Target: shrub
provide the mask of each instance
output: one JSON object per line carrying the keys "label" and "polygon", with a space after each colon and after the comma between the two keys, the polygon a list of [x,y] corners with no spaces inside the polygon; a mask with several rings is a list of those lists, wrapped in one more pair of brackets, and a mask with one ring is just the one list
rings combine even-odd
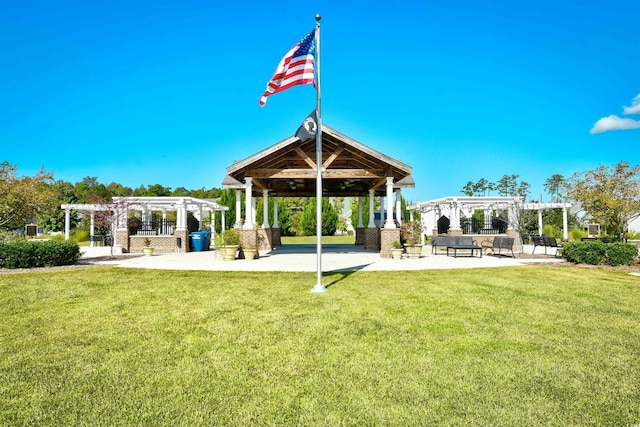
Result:
{"label": "shrub", "polygon": [[82,242],[89,241],[89,232],[90,231],[79,229],[73,232],[70,237],[72,241],[79,242],[77,243]]}
{"label": "shrub", "polygon": [[562,255],[568,262],[583,263],[593,265],[607,264],[612,266],[627,265],[631,265],[638,256],[638,249],[635,245],[621,242],[607,243],[597,240],[596,241],[576,242],[568,242],[563,245]]}
{"label": "shrub", "polygon": [[37,241],[17,240],[15,241],[0,243],[0,267],[7,268],[25,268],[57,266],[74,264],[80,258],[80,250],[77,243],[69,241]]}
{"label": "shrub", "polygon": [[582,238],[587,238],[588,236],[588,232],[584,230],[578,228],[574,228],[569,231],[569,236],[570,240],[575,241],[581,241]]}
{"label": "shrub", "polygon": [[612,266],[627,265],[631,265],[638,256],[638,249],[635,245],[630,243],[615,242],[608,245],[607,256],[607,263]]}

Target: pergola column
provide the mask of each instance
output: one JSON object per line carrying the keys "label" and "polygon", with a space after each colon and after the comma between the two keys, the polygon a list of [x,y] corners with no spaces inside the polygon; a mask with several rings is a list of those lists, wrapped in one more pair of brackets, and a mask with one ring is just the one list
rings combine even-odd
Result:
{"label": "pergola column", "polygon": [[240,189],[236,189],[235,194],[235,213],[236,219],[234,227],[239,229],[242,225],[241,210],[241,191]]}
{"label": "pergola column", "polygon": [[70,210],[71,209],[67,208],[65,210],[65,240],[69,240],[70,236]]}
{"label": "pergola column", "polygon": [[565,207],[563,207],[563,238],[566,242],[568,239],[568,217],[567,208]]}
{"label": "pergola column", "polygon": [[201,231],[202,229],[203,216],[204,214],[202,205],[199,205],[198,209],[199,213],[199,222],[198,231]]}
{"label": "pergola column", "polygon": [[[226,227],[226,212],[225,210],[221,210],[221,230],[223,233]],[[215,227],[215,226],[216,225],[212,226],[212,233]],[[215,214],[215,211],[214,212]]]}
{"label": "pergola column", "polygon": [[395,189],[396,201],[396,220],[400,225],[402,224],[401,209],[401,189],[397,188],[399,189]]}
{"label": "pergola column", "polygon": [[94,236],[95,232],[94,233],[95,217],[95,211],[91,210],[90,213],[90,247],[93,247],[94,245],[94,240],[92,237]]}
{"label": "pergola column", "polygon": [[269,228],[268,219],[268,191],[270,190],[264,189],[263,192],[263,219],[262,228],[266,229]]}
{"label": "pergola column", "polygon": [[538,212],[538,227],[539,235],[542,235],[543,233],[543,226],[542,213],[542,209],[539,209]]}
{"label": "pergola column", "polygon": [[450,207],[450,214],[451,216],[450,221],[450,225],[449,230],[461,231],[460,220],[460,208],[459,204],[455,198]]}
{"label": "pergola column", "polygon": [[374,190],[370,188],[369,193],[369,217],[368,228],[376,228],[376,225],[374,219]]}
{"label": "pergola column", "polygon": [[246,177],[245,180],[245,220],[243,228],[246,229],[254,229],[253,218],[253,213],[252,209],[253,205],[252,200],[252,177]]}

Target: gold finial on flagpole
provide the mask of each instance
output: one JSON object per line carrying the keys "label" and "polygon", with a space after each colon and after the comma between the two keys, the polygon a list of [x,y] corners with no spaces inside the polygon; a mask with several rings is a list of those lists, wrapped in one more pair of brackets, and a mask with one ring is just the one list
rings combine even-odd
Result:
{"label": "gold finial on flagpole", "polygon": [[321,16],[320,14],[316,14],[315,17],[316,21],[320,21],[321,20]]}

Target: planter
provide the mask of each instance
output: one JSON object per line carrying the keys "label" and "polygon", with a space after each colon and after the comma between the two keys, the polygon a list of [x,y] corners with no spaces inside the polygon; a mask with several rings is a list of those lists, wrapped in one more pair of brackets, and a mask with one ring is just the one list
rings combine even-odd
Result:
{"label": "planter", "polygon": [[252,260],[258,257],[258,253],[256,248],[243,248],[243,251],[245,259],[250,260]]}
{"label": "planter", "polygon": [[419,259],[422,252],[422,245],[405,245],[405,249],[409,259]]}
{"label": "planter", "polygon": [[239,246],[237,245],[232,245],[228,246],[221,246],[219,249],[222,255],[222,259],[226,261],[235,260],[238,252]]}
{"label": "planter", "polygon": [[142,251],[145,257],[146,256],[152,256],[154,252],[154,248],[150,247],[143,247]]}
{"label": "planter", "polygon": [[401,248],[390,248],[392,259],[402,259],[403,249]]}

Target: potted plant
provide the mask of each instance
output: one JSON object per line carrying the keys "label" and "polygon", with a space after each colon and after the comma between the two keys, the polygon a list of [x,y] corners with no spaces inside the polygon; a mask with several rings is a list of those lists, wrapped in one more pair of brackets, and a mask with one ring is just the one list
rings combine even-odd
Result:
{"label": "potted plant", "polygon": [[400,242],[396,240],[392,242],[390,251],[391,251],[392,260],[393,259],[402,259],[403,250],[402,246]]}
{"label": "potted plant", "polygon": [[216,249],[218,249],[222,255],[223,260],[235,260],[238,252],[240,241],[240,235],[238,231],[234,229],[230,229],[223,231],[220,235],[216,235]]}
{"label": "potted plant", "polygon": [[405,249],[409,258],[416,259],[420,257],[422,250],[422,227],[420,221],[408,221],[401,225],[401,238],[404,244]]}
{"label": "potted plant", "polygon": [[244,247],[242,248],[243,254],[245,259],[250,260],[257,258],[258,254],[257,249],[254,247]]}
{"label": "potted plant", "polygon": [[147,256],[152,256],[154,252],[154,248],[149,245],[151,245],[151,241],[149,238],[145,238],[144,241],[144,246],[142,250],[144,255]]}

